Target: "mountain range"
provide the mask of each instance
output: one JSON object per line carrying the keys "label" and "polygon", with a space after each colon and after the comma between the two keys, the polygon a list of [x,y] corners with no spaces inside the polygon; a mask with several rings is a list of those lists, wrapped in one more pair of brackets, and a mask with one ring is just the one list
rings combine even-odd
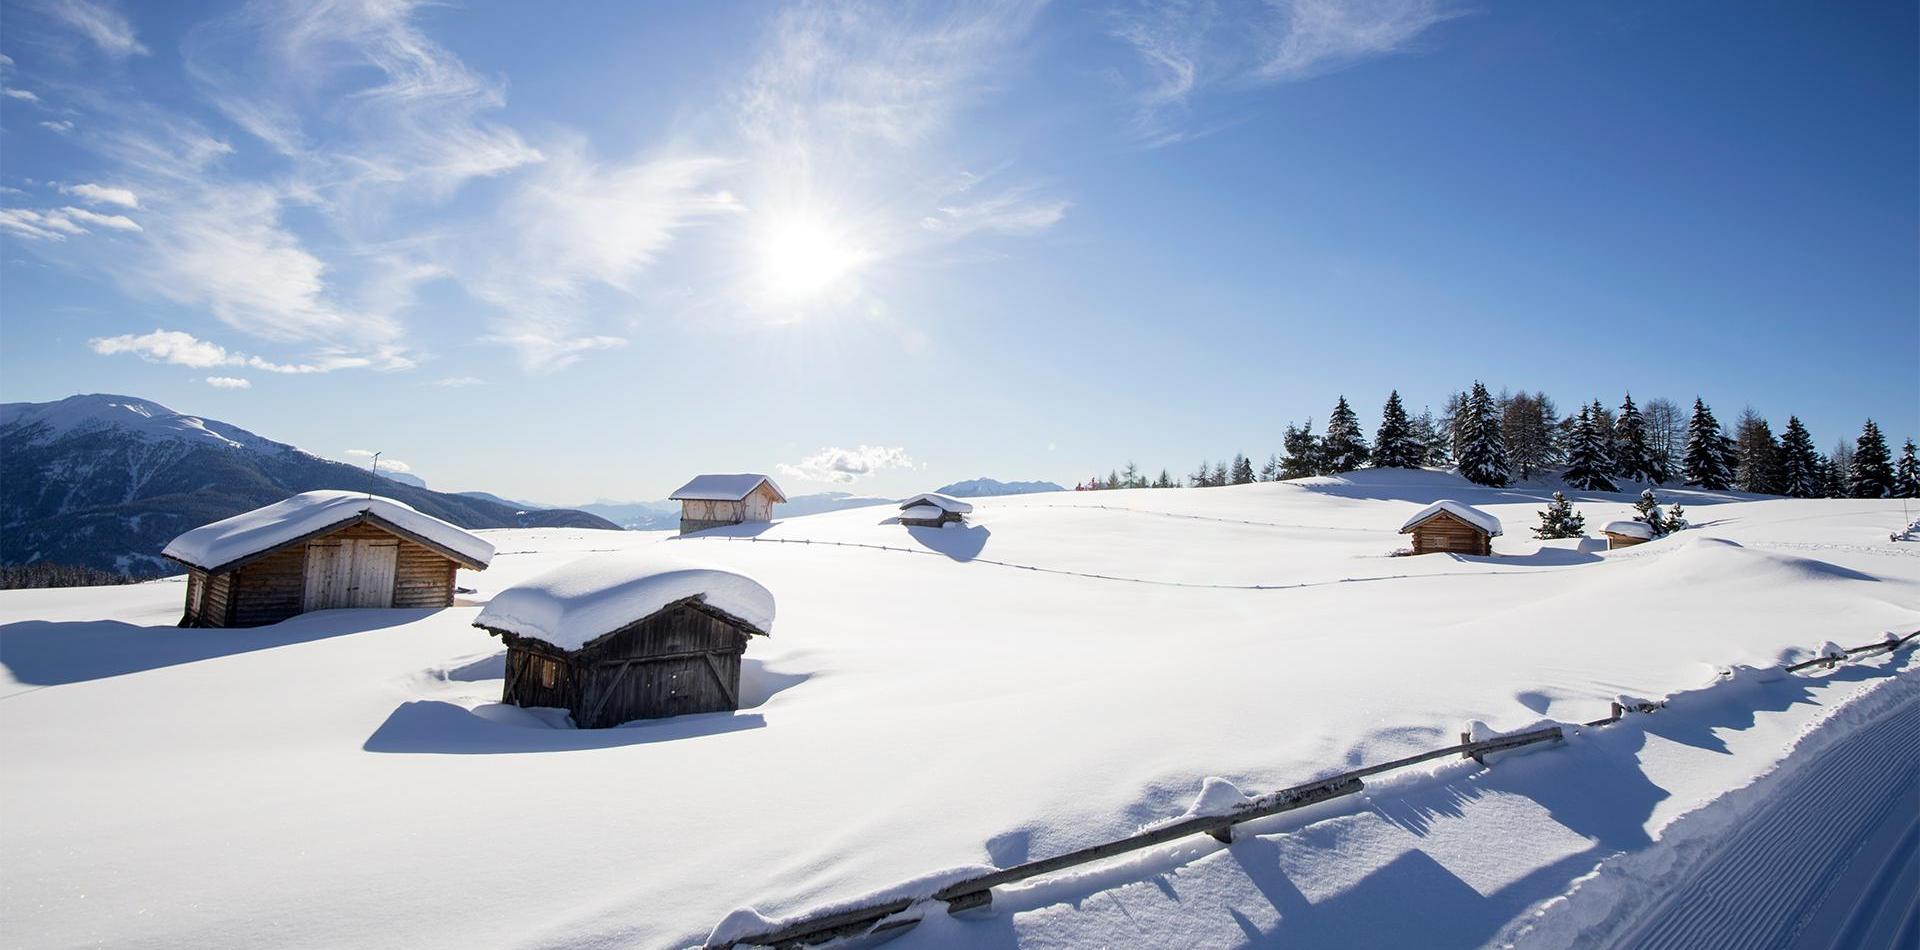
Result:
{"label": "mountain range", "polygon": [[166,542],[183,531],[310,490],[331,489],[375,492],[462,527],[573,527],[615,529],[619,526],[599,516],[575,510],[527,508],[487,497],[433,491],[408,480],[376,476],[359,467],[319,457],[223,422],[179,413],[150,400],[111,394],[87,394],[47,403],[0,403],[0,564],[59,563],[137,575],[175,573],[178,567],[158,556]]}

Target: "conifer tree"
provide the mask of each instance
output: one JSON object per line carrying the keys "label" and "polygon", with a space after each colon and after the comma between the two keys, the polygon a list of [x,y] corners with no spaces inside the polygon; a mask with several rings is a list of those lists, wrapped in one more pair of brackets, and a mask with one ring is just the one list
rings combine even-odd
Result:
{"label": "conifer tree", "polygon": [[1855,445],[1848,478],[1850,496],[1856,498],[1881,498],[1891,496],[1894,488],[1894,473],[1887,443],[1879,427],[1869,418],[1865,423]]}
{"label": "conifer tree", "polygon": [[1253,483],[1254,479],[1254,471],[1250,460],[1243,454],[1236,453],[1230,474],[1230,483],[1236,485]]}
{"label": "conifer tree", "polygon": [[1650,441],[1645,419],[1628,392],[1616,418],[1613,436],[1616,473],[1629,482],[1658,483],[1663,477],[1663,465],[1660,456]]}
{"label": "conifer tree", "polygon": [[1211,463],[1203,459],[1195,472],[1188,477],[1189,482],[1192,487],[1208,487],[1211,469]]}
{"label": "conifer tree", "polygon": [[1637,513],[1632,520],[1647,524],[1654,538],[1662,537],[1672,530],[1669,519],[1659,506],[1653,489],[1649,488],[1644,490],[1634,505]]}
{"label": "conifer tree", "polygon": [[1376,435],[1372,458],[1375,467],[1390,468],[1418,468],[1424,463],[1427,448],[1416,439],[1413,425],[1405,410],[1398,393],[1396,389],[1390,393],[1382,413],[1382,421]]}
{"label": "conifer tree", "polygon": [[1742,491],[1767,494],[1784,494],[1784,475],[1780,445],[1773,435],[1768,422],[1749,407],[1744,411],[1736,426],[1737,465],[1735,485]]}
{"label": "conifer tree", "polygon": [[1499,415],[1494,401],[1483,383],[1476,381],[1462,410],[1458,424],[1460,432],[1457,453],[1459,471],[1464,478],[1477,484],[1499,487],[1507,485],[1509,464],[1501,433]]}
{"label": "conifer tree", "polygon": [[1592,407],[1583,406],[1574,424],[1568,451],[1568,469],[1562,478],[1566,483],[1578,489],[1589,491],[1617,491],[1616,486],[1609,475],[1606,454],[1606,435],[1595,420]]}
{"label": "conifer tree", "polygon": [[1370,455],[1358,418],[1344,397],[1340,396],[1328,422],[1326,433],[1322,441],[1323,474],[1335,474],[1353,471],[1365,465]]}
{"label": "conifer tree", "polygon": [[1782,493],[1797,498],[1811,498],[1823,496],[1825,490],[1820,456],[1807,429],[1796,416],[1790,416],[1782,440],[1780,454],[1780,489]]}
{"label": "conifer tree", "polygon": [[1532,477],[1538,470],[1560,458],[1561,449],[1560,426],[1552,399],[1542,392],[1531,394],[1521,392],[1510,395],[1503,393],[1499,401],[1501,413],[1501,432],[1511,468],[1524,480]]}
{"label": "conifer tree", "polygon": [[1312,422],[1310,417],[1303,426],[1296,427],[1289,423],[1283,439],[1283,449],[1286,454],[1282,461],[1281,477],[1288,480],[1313,476],[1321,473],[1319,438],[1312,433]]}
{"label": "conifer tree", "polygon": [[1542,539],[1580,538],[1584,536],[1584,516],[1578,513],[1561,491],[1554,491],[1549,508],[1539,512],[1541,523],[1534,530],[1535,538]]}
{"label": "conifer tree", "polygon": [[1151,487],[1158,488],[1170,488],[1175,486],[1168,470],[1163,468]]}
{"label": "conifer tree", "polygon": [[1227,461],[1217,462],[1209,478],[1209,484],[1214,487],[1220,487],[1229,484],[1230,474]]}
{"label": "conifer tree", "polygon": [[1424,408],[1421,415],[1411,420],[1411,431],[1413,440],[1423,449],[1422,464],[1428,466],[1439,466],[1447,464],[1450,460],[1450,438],[1444,435],[1430,408]]}
{"label": "conifer tree", "polygon": [[1842,438],[1825,459],[1823,468],[1824,498],[1850,498],[1850,476],[1853,448]]}
{"label": "conifer tree", "polygon": [[1913,439],[1907,439],[1895,469],[1894,480],[1894,497],[1909,499],[1920,498],[1920,459],[1916,459],[1916,446]]}
{"label": "conifer tree", "polygon": [[1718,423],[1710,409],[1697,397],[1693,414],[1688,426],[1688,435],[1684,461],[1686,483],[1710,490],[1724,490],[1730,486],[1732,477],[1727,457],[1728,449]]}
{"label": "conifer tree", "polygon": [[1281,476],[1281,463],[1277,454],[1270,454],[1269,458],[1262,468],[1259,474],[1259,480],[1263,482],[1277,481]]}

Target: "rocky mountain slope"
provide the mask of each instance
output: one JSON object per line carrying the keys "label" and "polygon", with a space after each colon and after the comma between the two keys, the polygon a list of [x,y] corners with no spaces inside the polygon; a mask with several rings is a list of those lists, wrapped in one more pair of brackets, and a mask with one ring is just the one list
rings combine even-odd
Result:
{"label": "rocky mountain slope", "polygon": [[0,403],[0,564],[63,563],[136,574],[174,573],[178,567],[158,556],[166,541],[186,529],[317,488],[376,492],[463,527],[577,527],[614,529],[619,526],[595,515],[569,510],[524,510],[479,497],[439,492],[373,475],[364,469],[319,457],[220,421],[182,414],[150,401],[126,396],[88,393],[49,403]]}

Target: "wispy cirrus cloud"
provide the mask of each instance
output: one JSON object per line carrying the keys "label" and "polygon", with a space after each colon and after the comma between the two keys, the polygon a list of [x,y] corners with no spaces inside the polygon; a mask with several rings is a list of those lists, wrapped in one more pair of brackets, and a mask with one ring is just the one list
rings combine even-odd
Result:
{"label": "wispy cirrus cloud", "polygon": [[137,37],[130,19],[115,6],[102,0],[45,0],[43,6],[48,14],[80,34],[109,56],[117,58],[149,54],[149,50]]}
{"label": "wispy cirrus cloud", "polygon": [[832,447],[824,448],[794,464],[779,464],[778,469],[784,475],[803,480],[833,483],[849,483],[885,469],[911,467],[913,463],[903,447],[870,446],[863,444],[851,449]]}
{"label": "wispy cirrus cloud", "polygon": [[1162,145],[1188,138],[1195,98],[1207,92],[1310,79],[1374,58],[1404,52],[1431,28],[1464,13],[1443,0],[1174,0],[1170,2],[1137,2],[1109,13],[1109,32],[1135,52],[1138,71],[1134,80],[1136,134],[1146,145]]}
{"label": "wispy cirrus cloud", "polygon": [[81,183],[60,187],[63,193],[97,204],[110,204],[137,210],[140,206],[138,196],[132,191],[125,188],[106,186],[94,183]]}
{"label": "wispy cirrus cloud", "polygon": [[337,353],[318,355],[310,361],[294,363],[280,363],[228,349],[218,343],[198,338],[184,331],[157,329],[149,333],[99,337],[89,340],[89,348],[100,355],[132,354],[148,361],[204,369],[223,367],[244,367],[276,374],[302,375],[365,367],[390,368],[369,357]]}

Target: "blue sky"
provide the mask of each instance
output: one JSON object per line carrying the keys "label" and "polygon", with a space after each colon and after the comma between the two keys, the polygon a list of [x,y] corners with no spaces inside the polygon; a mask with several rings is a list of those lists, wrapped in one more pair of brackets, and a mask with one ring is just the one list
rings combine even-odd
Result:
{"label": "blue sky", "polygon": [[1565,409],[1592,399],[1704,396],[1726,422],[1750,404],[1776,423],[1798,413],[1825,448],[1872,416],[1897,440],[1920,433],[1920,30],[1912,3],[1462,4],[1418,0],[940,5],[266,3],[115,5],[104,0],[20,0],[0,9],[0,400],[39,400],[97,391],[137,394],[339,458],[378,448],[442,489],[479,488],[549,502],[659,497],[697,470],[772,470],[794,491],[906,492],[973,475],[1070,481],[1131,459],[1178,473],[1237,450],[1264,457],[1289,419],[1322,418],[1344,392],[1371,428],[1390,387],[1418,408],[1472,382],[1550,392]]}

